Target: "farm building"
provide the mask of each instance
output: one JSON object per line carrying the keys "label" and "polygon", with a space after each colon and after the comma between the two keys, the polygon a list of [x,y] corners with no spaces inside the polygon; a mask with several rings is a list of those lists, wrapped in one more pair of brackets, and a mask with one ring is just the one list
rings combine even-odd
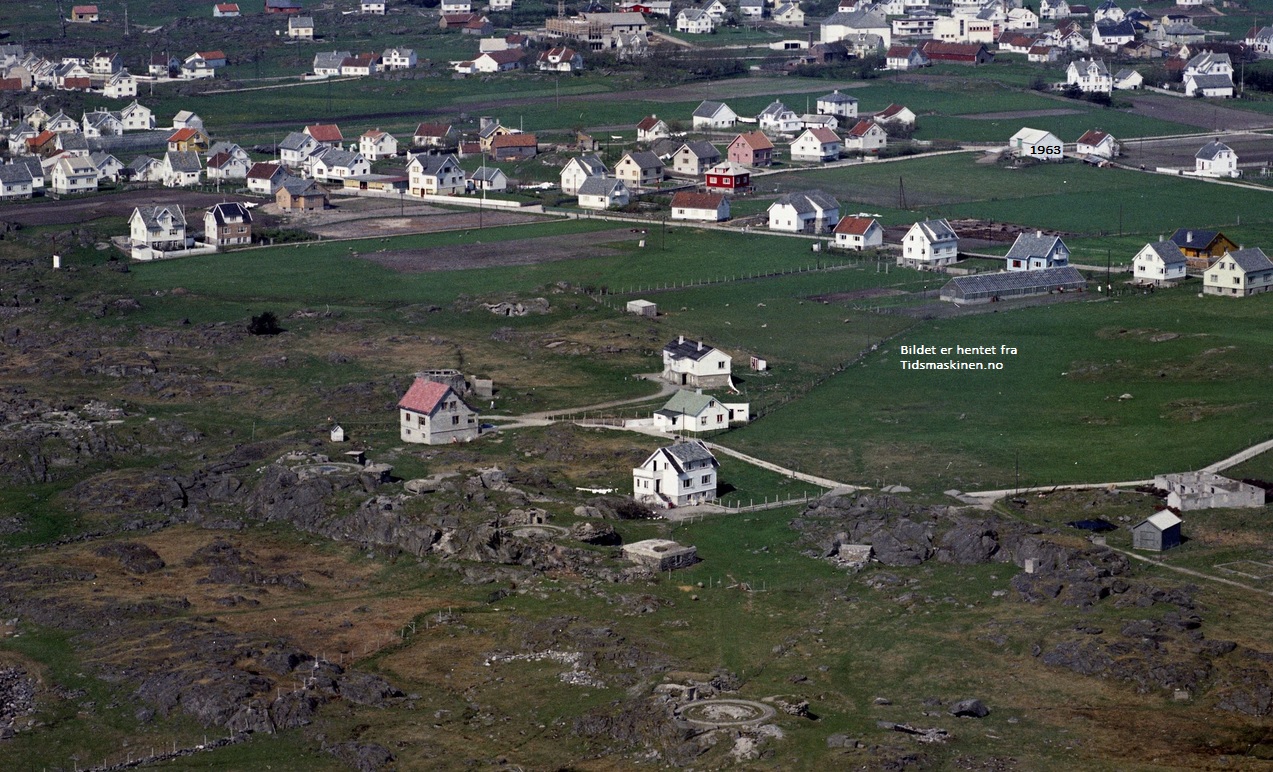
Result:
{"label": "farm building", "polygon": [[1153,486],[1168,493],[1167,503],[1171,509],[1179,511],[1196,510],[1210,508],[1258,508],[1264,506],[1266,497],[1264,489],[1208,472],[1187,472],[1187,473],[1155,475]]}
{"label": "farm building", "polygon": [[677,385],[701,388],[732,388],[732,380],[730,374],[731,356],[700,341],[687,341],[684,336],[679,336],[677,340],[670,342],[662,348],[663,371],[661,376],[664,380]]}
{"label": "farm building", "polygon": [[1133,549],[1139,549],[1155,551],[1164,551],[1178,546],[1182,543],[1181,530],[1182,519],[1169,510],[1162,510],[1132,527],[1133,541]]}
{"label": "farm building", "polygon": [[466,404],[449,385],[417,376],[413,384],[399,402],[401,439],[406,442],[432,444],[441,444],[463,441],[467,442],[478,437],[479,431],[477,412]]}
{"label": "farm building", "polygon": [[1014,156],[1021,158],[1031,158],[1042,161],[1060,161],[1063,157],[1063,142],[1052,133],[1027,127],[1020,130],[1010,138],[1009,147]]}
{"label": "farm building", "polygon": [[1063,292],[1083,292],[1086,288],[1086,282],[1078,270],[1070,266],[1042,270],[1006,272],[957,277],[948,282],[940,291],[940,299],[959,305],[968,305]]}
{"label": "farm building", "polygon": [[723,403],[712,396],[686,390],[679,390],[673,394],[666,404],[653,414],[654,428],[664,432],[700,432],[724,429],[735,423],[746,423],[749,419],[749,403]]}
{"label": "farm building", "polygon": [[1171,286],[1186,278],[1187,259],[1178,246],[1168,239],[1146,244],[1136,255],[1133,260],[1133,277],[1139,283],[1145,283],[1161,286]]}
{"label": "farm building", "polygon": [[666,507],[687,506],[708,502],[716,498],[718,461],[702,441],[690,440],[659,448],[639,466],[633,469],[634,498],[638,501],[658,504]]}
{"label": "farm building", "polygon": [[630,301],[626,305],[626,312],[649,317],[657,317],[657,304],[647,300],[639,299]]}

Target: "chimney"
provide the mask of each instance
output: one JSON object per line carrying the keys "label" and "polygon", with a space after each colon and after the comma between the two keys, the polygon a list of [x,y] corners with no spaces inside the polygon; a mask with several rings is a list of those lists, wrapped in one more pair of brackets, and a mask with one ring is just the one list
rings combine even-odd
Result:
{"label": "chimney", "polygon": [[1040,230],[1036,230],[1036,236],[1037,238],[1041,238],[1042,236],[1042,231]]}
{"label": "chimney", "polygon": [[696,387],[695,392],[697,395],[701,395],[702,393],[702,388],[697,388]]}
{"label": "chimney", "polygon": [[1193,240],[1193,232],[1191,231],[1187,231],[1186,236],[1186,242],[1187,244],[1192,242]]}
{"label": "chimney", "polygon": [[697,342],[697,349],[698,351],[702,351],[703,347],[701,340]]}
{"label": "chimney", "polygon": [[678,343],[682,345],[685,341],[685,340],[683,335],[679,335],[681,336],[678,336]]}

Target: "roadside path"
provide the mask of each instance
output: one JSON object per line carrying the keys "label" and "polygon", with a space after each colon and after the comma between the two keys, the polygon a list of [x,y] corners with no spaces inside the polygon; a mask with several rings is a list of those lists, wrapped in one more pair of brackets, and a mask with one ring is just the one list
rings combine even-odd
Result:
{"label": "roadside path", "polygon": [[1134,559],[1168,570],[1196,578],[1227,585],[1257,593],[1273,596],[1273,591],[1250,586],[1236,581],[1214,576],[1190,569],[1171,565],[1165,563],[1131,551],[1113,547],[1108,548]]}

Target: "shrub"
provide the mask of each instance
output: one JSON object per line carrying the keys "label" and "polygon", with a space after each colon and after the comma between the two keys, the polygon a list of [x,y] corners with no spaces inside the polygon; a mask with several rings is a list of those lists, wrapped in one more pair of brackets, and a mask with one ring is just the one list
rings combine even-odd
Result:
{"label": "shrub", "polygon": [[272,312],[267,311],[258,316],[253,316],[248,326],[248,331],[254,335],[276,335],[283,332],[276,315]]}

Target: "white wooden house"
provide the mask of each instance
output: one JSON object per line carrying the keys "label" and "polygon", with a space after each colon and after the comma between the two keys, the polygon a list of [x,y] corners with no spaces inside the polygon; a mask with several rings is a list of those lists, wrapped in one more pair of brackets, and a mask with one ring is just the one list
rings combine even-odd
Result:
{"label": "white wooden house", "polygon": [[946,219],[926,220],[915,222],[902,239],[902,249],[897,260],[897,265],[921,269],[935,269],[954,264],[958,259],[959,248],[957,235]]}
{"label": "white wooden house", "polygon": [[868,216],[859,215],[857,216],[846,216],[840,219],[833,231],[835,240],[834,246],[840,249],[855,250],[877,248],[883,245],[883,229],[875,219]]}
{"label": "white wooden house", "polygon": [[653,414],[654,429],[664,432],[691,432],[696,433],[721,430],[749,420],[749,403],[724,403],[699,391],[677,390],[665,405]]}
{"label": "white wooden house", "polygon": [[1109,159],[1117,157],[1120,152],[1120,146],[1111,134],[1103,131],[1094,129],[1088,131],[1077,140],[1076,151],[1082,157],[1092,156]]}
{"label": "white wooden house", "polygon": [[143,247],[161,251],[171,251],[185,249],[189,243],[186,232],[187,221],[180,207],[174,206],[159,205],[135,208],[129,218],[130,240],[132,248]]}
{"label": "white wooden house", "polygon": [[730,219],[730,205],[727,197],[718,193],[703,193],[691,191],[679,191],[673,195],[671,203],[671,220],[678,220],[713,222],[720,222]]}
{"label": "white wooden house", "polygon": [[602,176],[592,176],[585,179],[580,185],[576,193],[580,207],[595,210],[603,210],[615,207],[626,206],[630,200],[630,192],[623,181],[614,177]]}
{"label": "white wooden house", "polygon": [[1198,151],[1195,156],[1195,166],[1194,175],[1199,176],[1222,178],[1234,178],[1240,176],[1240,172],[1237,167],[1238,157],[1232,149],[1218,140],[1213,140]]}
{"label": "white wooden house", "polygon": [[661,376],[664,380],[677,385],[698,388],[733,388],[731,376],[731,356],[701,341],[687,341],[683,335],[662,348],[663,371]]}
{"label": "white wooden house", "polygon": [[586,179],[590,177],[607,175],[609,170],[599,156],[592,154],[587,154],[570,159],[563,168],[560,177],[560,188],[565,195],[577,195],[580,187]]}
{"label": "white wooden house", "polygon": [[1066,86],[1077,86],[1083,93],[1099,93],[1110,94],[1113,89],[1113,79],[1104,61],[1100,59],[1078,59],[1070,63],[1067,69]]}
{"label": "white wooden house", "polygon": [[415,196],[432,195],[455,195],[464,191],[467,184],[466,175],[454,155],[439,156],[435,155],[415,155],[407,164],[410,194]]}
{"label": "white wooden house", "polygon": [[812,128],[804,131],[791,143],[790,150],[791,160],[796,161],[823,162],[838,160],[841,154],[842,144],[840,137],[832,130],[824,128]]}
{"label": "white wooden house", "polygon": [[1019,234],[1006,256],[1006,270],[1011,271],[1023,271],[1040,270],[1068,266],[1070,253],[1060,236],[1044,235],[1040,230],[1033,234],[1025,233]]}
{"label": "white wooden house", "polygon": [[56,161],[52,166],[49,173],[49,181],[51,190],[55,193],[62,194],[74,194],[94,192],[98,189],[98,170],[88,157],[64,156]]}
{"label": "white wooden house", "polygon": [[846,134],[844,138],[845,151],[856,152],[866,155],[878,154],[887,144],[888,135],[882,126],[874,120],[862,120],[855,124]]}
{"label": "white wooden house", "polygon": [[1169,240],[1160,240],[1145,245],[1133,258],[1133,277],[1137,283],[1146,283],[1161,286],[1170,286],[1186,279],[1187,259],[1177,244]]}
{"label": "white wooden house", "polygon": [[831,93],[818,98],[816,102],[816,109],[819,114],[831,115],[840,118],[855,118],[858,114],[858,98],[841,93],[838,89]]}
{"label": "white wooden house", "polygon": [[734,127],[738,121],[738,115],[724,103],[709,100],[702,102],[692,113],[692,127],[696,130],[705,130],[728,129]]}
{"label": "white wooden house", "polygon": [[359,152],[363,157],[372,162],[397,156],[398,150],[398,140],[390,134],[377,128],[369,130],[359,137]]}
{"label": "white wooden house", "polygon": [[692,440],[661,448],[648,457],[640,466],[633,468],[634,497],[637,501],[651,503],[665,507],[688,506],[710,502],[716,498],[718,461],[702,441]]}
{"label": "white wooden house", "polygon": [[1228,251],[1204,272],[1203,289],[1204,294],[1232,297],[1241,297],[1273,291],[1273,263],[1260,248],[1246,248]]}
{"label": "white wooden house", "polygon": [[830,232],[839,219],[839,205],[837,200],[820,190],[809,190],[785,194],[767,208],[769,230],[799,233],[812,233],[817,234]]}

